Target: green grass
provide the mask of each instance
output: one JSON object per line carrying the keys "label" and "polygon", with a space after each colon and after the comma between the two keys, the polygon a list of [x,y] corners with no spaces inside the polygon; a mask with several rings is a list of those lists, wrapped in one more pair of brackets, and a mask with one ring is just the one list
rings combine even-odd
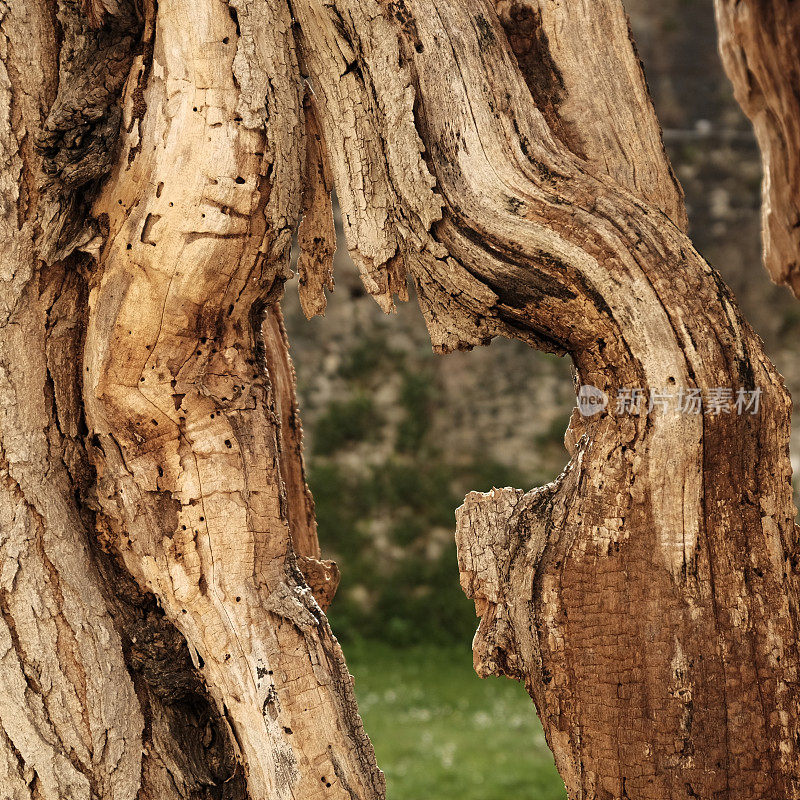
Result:
{"label": "green grass", "polygon": [[344,646],[350,670],[355,677],[355,687],[365,727],[375,746],[378,762],[387,777],[387,800],[565,800],[566,795],[531,702],[521,685],[504,678],[479,679],[472,670],[470,648],[419,646],[401,649],[378,643],[358,641]]}

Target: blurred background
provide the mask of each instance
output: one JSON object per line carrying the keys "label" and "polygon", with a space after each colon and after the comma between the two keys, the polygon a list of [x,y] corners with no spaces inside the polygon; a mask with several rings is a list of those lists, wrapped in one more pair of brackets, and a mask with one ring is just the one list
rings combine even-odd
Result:
{"label": "blurred background", "polygon": [[[575,399],[568,360],[538,353],[519,343],[497,339],[487,348],[435,357],[414,299],[387,317],[365,293],[341,238],[336,260],[336,287],[325,317],[306,322],[291,284],[283,305],[297,375],[308,478],[316,503],[323,554],[339,562],[343,578],[329,615],[354,675],[362,715],[388,782],[388,800],[555,800],[566,796],[530,701],[521,686],[504,679],[479,680],[471,668],[470,642],[476,626],[473,604],[460,591],[453,538],[454,511],[468,491],[510,486],[528,490],[554,479],[568,461],[562,440]],[[673,165],[685,190],[694,244],[733,289],[746,318],[757,329],[793,393],[800,384],[800,303],[770,282],[760,262],[760,164],[752,130],[734,100],[717,55],[712,4],[707,0],[625,1]],[[796,425],[792,444],[800,445]]]}

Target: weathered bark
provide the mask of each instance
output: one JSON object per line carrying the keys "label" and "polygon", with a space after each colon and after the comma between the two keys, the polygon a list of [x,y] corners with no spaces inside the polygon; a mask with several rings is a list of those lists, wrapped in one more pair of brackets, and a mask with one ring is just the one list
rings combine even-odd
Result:
{"label": "weathered bark", "polygon": [[265,360],[258,359],[261,312],[279,297],[299,208],[303,126],[299,75],[288,9],[282,3],[180,4],[162,0],[158,7],[153,51],[139,106],[126,96],[123,141],[114,171],[93,207],[108,231],[90,300],[85,350],[84,397],[101,510],[125,566],[139,585],[154,593],[169,618],[186,639],[218,708],[229,720],[246,768],[250,797],[381,797],[383,781],[355,708],[350,680],[337,644],[296,566],[292,537],[308,561],[319,555],[306,488],[299,468],[300,444],[292,441],[294,418],[293,378],[277,311],[267,313]]}
{"label": "weathered bark", "polygon": [[34,180],[39,164],[30,133],[39,129],[55,96],[57,44],[48,9],[35,1],[0,11],[0,153],[2,192],[0,211],[2,324],[0,328],[2,471],[1,518],[0,627],[0,784],[3,796],[17,800],[32,797],[89,797],[91,792],[116,799],[139,772],[144,722],[134,688],[125,666],[121,638],[103,598],[103,585],[88,548],[85,523],[74,500],[74,486],[85,481],[85,458],[80,449],[80,421],[74,400],[77,376],[73,366],[80,349],[80,306],[86,295],[80,264],[39,271],[34,240],[37,210],[42,200]]}
{"label": "weathered bark", "polygon": [[719,36],[719,48],[726,71],[733,85],[736,99],[752,122],[762,156],[763,177],[762,190],[762,227],[764,263],[774,282],[786,285],[800,298],[800,7],[789,0],[714,0]]}
{"label": "weathered bark", "polygon": [[[304,482],[292,367],[277,305],[299,203],[303,121],[287,8],[232,8],[199,4],[188,36],[182,7],[162,3],[145,11],[143,48],[134,56],[141,25],[129,6],[80,8],[65,0],[55,28],[52,7],[13,2],[2,18],[0,146],[3,152],[2,389],[2,638],[0,712],[0,793],[5,798],[109,798],[380,797],[384,786],[359,720],[341,653],[297,566],[301,566],[323,607],[335,592],[336,566],[320,560],[311,498]],[[128,72],[121,147],[114,150],[120,117],[116,96]],[[113,166],[113,175],[98,197],[94,188]],[[268,114],[277,122],[265,132]]]}
{"label": "weathered bark", "polygon": [[570,427],[573,458],[558,482],[529,493],[508,489],[468,497],[458,519],[461,579],[483,617],[474,648],[479,673],[501,672],[525,680],[572,798],[798,798],[798,549],[787,452],[789,401],[782,383],[721,281],[685,238],[685,213],[618,0],[568,4],[477,0],[279,0],[143,4],[62,1],[57,32],[51,7],[14,0],[2,21],[0,145],[4,152],[2,381],[3,531],[0,776],[16,798],[382,798],[385,787],[355,707],[350,678],[322,610],[336,584],[335,566],[320,561],[311,499],[305,486],[293,375],[277,303],[299,215],[304,310],[320,313],[331,278],[330,188],[337,186],[348,241],[368,289],[387,310],[412,276],[435,349],[447,352],[507,335],[573,357],[580,381],[603,389],[760,388],[759,415],[600,414]]}
{"label": "weathered bark", "polygon": [[[629,64],[633,57],[619,2],[592,4],[582,47],[548,47],[547,31],[565,30],[578,19],[572,4],[521,4],[509,13],[528,14],[538,60],[564,76],[558,92],[542,92],[542,75],[529,75],[536,91],[527,88],[490,3],[452,0],[430,7],[414,0],[388,2],[294,1],[305,64],[314,80],[349,241],[369,289],[388,307],[406,269],[413,277],[434,345],[441,350],[477,345],[500,333],[573,355],[580,380],[614,394],[621,388],[761,388],[763,403],[760,415],[599,414],[570,434],[578,449],[559,482],[526,495],[511,491],[469,498],[458,519],[462,580],[484,617],[475,645],[479,672],[505,672],[524,680],[534,698],[571,798],[786,798],[798,796],[798,562],[788,456],[788,396],[758,339],[741,319],[728,290],[675,224],[683,218],[664,158],[619,167],[620,147],[579,150],[573,126],[588,140],[603,122],[596,109],[614,109],[622,98],[595,76],[608,67],[595,55],[609,50]],[[643,138],[653,147],[652,116],[614,116],[625,151],[636,154]],[[583,75],[602,98],[577,110],[564,96]],[[634,177],[647,168],[667,189],[640,190]],[[562,106],[572,111],[553,123]]]}

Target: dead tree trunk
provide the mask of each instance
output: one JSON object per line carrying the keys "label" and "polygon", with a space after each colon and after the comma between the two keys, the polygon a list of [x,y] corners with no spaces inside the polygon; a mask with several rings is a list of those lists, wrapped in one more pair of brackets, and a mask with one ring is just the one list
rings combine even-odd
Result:
{"label": "dead tree trunk", "polygon": [[572,426],[573,459],[557,483],[528,494],[510,490],[469,497],[458,518],[462,580],[483,617],[474,648],[480,674],[503,672],[524,680],[538,708],[571,798],[785,798],[798,796],[797,582],[798,556],[787,449],[789,402],[785,388],[717,274],[695,252],[683,231],[683,205],[668,166],[620,3],[498,3],[517,61],[492,6],[483,2],[365,2],[296,0],[301,50],[317,91],[347,233],[368,287],[386,305],[407,269],[413,277],[434,345],[442,351],[482,344],[498,333],[573,355],[580,383],[597,386],[613,398],[619,390],[761,389],[763,402],[759,415],[601,414]]}
{"label": "dead tree trunk", "polygon": [[762,227],[764,262],[774,282],[786,285],[800,298],[800,7],[789,0],[762,2],[758,0],[715,0],[720,52],[724,66],[733,85],[736,98],[753,124],[762,157]]}
{"label": "dead tree trunk", "polygon": [[[289,11],[282,3],[261,6],[163,3],[147,7],[142,21],[131,4],[83,6],[64,0],[55,19],[47,4],[13,2],[2,18],[0,143],[3,149],[2,487],[2,641],[0,709],[0,796],[14,800],[317,797],[383,797],[383,781],[355,708],[350,677],[322,611],[336,586],[336,568],[320,560],[311,500],[304,483],[292,368],[277,306],[300,204],[303,115]],[[98,194],[94,186],[110,169],[112,174]]]}
{"label": "dead tree trunk", "polygon": [[685,214],[618,0],[562,4],[477,0],[281,0],[134,4],[61,0],[57,23],[46,2],[13,0],[0,25],[3,172],[2,485],[0,784],[14,800],[88,798],[382,798],[385,789],[354,704],[351,681],[322,610],[337,580],[334,566],[320,562],[311,501],[304,482],[291,366],[277,303],[299,214],[304,309],[321,311],[330,281],[330,185],[336,184],[350,246],[369,290],[387,310],[412,277],[436,349],[478,346],[501,334],[573,356],[580,382],[605,390],[759,389],[760,414],[602,413],[571,425],[572,460],[557,483],[529,493],[508,489],[468,497],[458,519],[461,578],[483,617],[474,648],[477,669],[522,678],[534,698],[571,798],[710,798],[750,800],[798,798],[798,552],[787,448],[789,400],[779,377],[718,277],[685,236]]}

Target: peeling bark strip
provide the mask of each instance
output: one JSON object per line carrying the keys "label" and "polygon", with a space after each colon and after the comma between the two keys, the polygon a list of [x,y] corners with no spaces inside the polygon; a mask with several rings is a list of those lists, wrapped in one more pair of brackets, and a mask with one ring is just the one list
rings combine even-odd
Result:
{"label": "peeling bark strip", "polygon": [[[752,800],[800,798],[798,703],[798,548],[787,451],[789,399],[759,340],[740,316],[728,290],[675,224],[685,217],[665,156],[617,2],[587,7],[581,47],[553,46],[548,56],[562,77],[563,93],[539,110],[490,3],[480,0],[373,2],[366,0],[294,0],[304,62],[315,87],[348,238],[370,289],[387,307],[397,274],[412,274],[435,348],[445,351],[484,343],[499,333],[572,354],[581,381],[614,395],[622,387],[760,387],[764,401],[759,416],[596,415],[571,433],[578,451],[557,483],[525,495],[511,490],[469,497],[458,521],[462,581],[484,616],[476,642],[476,664],[483,675],[496,670],[522,678],[534,698],[571,798],[732,798]],[[604,149],[593,137],[595,128],[614,129],[605,119],[623,101],[596,53],[610,51],[630,65],[645,111],[641,129],[625,124],[629,170],[622,162],[619,143]],[[562,26],[575,25],[570,4],[539,4],[533,33],[540,56]],[[599,97],[551,129],[549,117],[570,106],[570,94]],[[570,151],[565,124],[593,144],[582,155]],[[650,170],[664,189],[644,191],[633,177]]]}
{"label": "peeling bark strip", "polygon": [[356,710],[351,680],[326,620],[300,573],[292,542],[326,603],[335,584],[335,569],[320,562],[311,502],[303,479],[293,374],[278,310],[269,309],[262,329],[267,339],[260,348],[263,311],[279,298],[301,200],[302,148],[301,84],[287,7],[281,2],[223,4],[161,0],[158,7],[151,70],[142,98],[147,109],[135,127],[130,93],[125,98],[125,135],[115,169],[93,209],[107,220],[108,232],[90,299],[84,366],[84,399],[98,481],[98,499],[122,562],[140,586],[154,593],[166,614],[184,636],[220,712],[229,722],[246,774],[251,798],[381,798],[384,784]]}
{"label": "peeling bark strip", "polygon": [[736,98],[753,124],[762,156],[763,177],[762,194],[762,228],[764,264],[775,282],[788,286],[800,298],[800,6],[790,0],[715,0],[720,52],[727,73],[733,85]]}
{"label": "peeling bark strip", "polygon": [[323,136],[317,117],[316,103],[311,92],[307,91],[303,102],[306,137],[306,165],[302,212],[303,216],[298,229],[298,244],[300,251],[298,259],[299,287],[301,306],[306,318],[324,314],[327,303],[325,291],[334,291],[333,266],[333,257],[336,247],[336,236],[331,199],[332,183]]}
{"label": "peeling bark strip", "polygon": [[336,562],[321,559],[321,551],[318,539],[313,497],[306,483],[303,459],[302,431],[295,393],[296,379],[288,349],[289,345],[279,304],[267,309],[262,326],[261,341],[263,345],[266,370],[270,381],[275,405],[274,411],[278,419],[280,474],[286,496],[286,514],[295,557],[306,583],[323,612],[329,607],[338,587],[340,575]]}

